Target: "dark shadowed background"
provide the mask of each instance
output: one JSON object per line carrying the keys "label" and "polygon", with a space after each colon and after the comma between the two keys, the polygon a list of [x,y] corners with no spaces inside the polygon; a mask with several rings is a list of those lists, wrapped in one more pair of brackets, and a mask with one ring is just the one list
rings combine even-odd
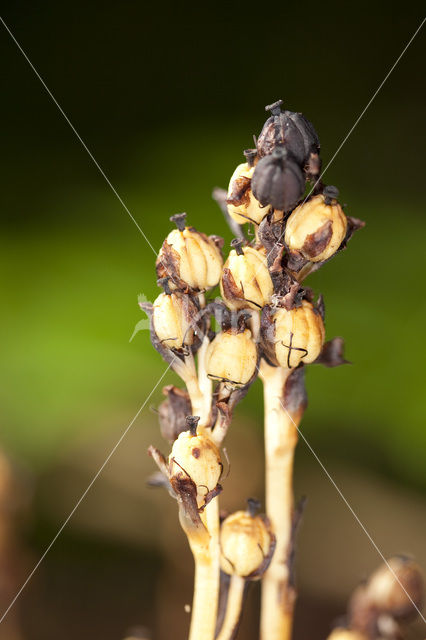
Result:
{"label": "dark shadowed background", "polygon": [[[184,210],[198,229],[232,238],[210,194],[213,186],[224,186],[265,119],[264,105],[282,97],[287,108],[305,113],[320,135],[324,165],[329,161],[424,17],[415,3],[397,13],[376,4],[334,8],[299,4],[236,6],[126,3],[73,3],[6,3],[2,16],[156,250],[171,227],[168,216]],[[157,294],[153,252],[5,30],[1,27],[2,234],[1,239],[2,312],[1,317],[1,447],[14,463],[16,490],[10,504],[16,528],[4,565],[4,610],[166,368],[143,331],[128,342],[141,315],[136,304],[139,292],[152,300]],[[424,183],[425,31],[418,35],[326,173],[325,181],[338,186],[348,214],[367,220],[367,226],[336,259],[310,278],[310,285],[325,295],[328,336],[344,335],[352,365],[333,370],[311,367],[307,377],[310,405],[302,425],[303,433],[384,554],[411,552],[426,567],[425,531],[426,445],[424,246],[426,231]],[[0,640],[42,640],[87,638],[120,639],[133,625],[147,625],[155,640],[184,639],[189,617],[183,606],[191,600],[193,563],[176,519],[176,507],[167,495],[147,489],[144,482],[154,467],[145,452],[151,442],[168,452],[149,406],[161,402],[161,383],[5,620],[0,625]],[[378,554],[303,441],[297,452],[296,494],[309,496],[298,548],[299,601],[295,638],[324,639],[354,585],[381,561]],[[238,411],[227,445],[233,468],[221,500],[224,508],[240,508],[248,495],[262,496],[262,389],[257,382]],[[240,640],[256,639],[257,586],[251,597]],[[412,637],[424,638],[424,628],[419,624]],[[169,373],[163,383],[177,382]]]}

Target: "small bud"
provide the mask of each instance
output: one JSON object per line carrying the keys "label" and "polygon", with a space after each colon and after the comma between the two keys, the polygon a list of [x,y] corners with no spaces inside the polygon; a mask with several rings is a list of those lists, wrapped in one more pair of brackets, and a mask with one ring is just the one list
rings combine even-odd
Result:
{"label": "small bud", "polygon": [[153,327],[156,334],[163,346],[174,350],[186,352],[188,348],[194,343],[197,317],[199,311],[197,307],[190,297],[184,294],[176,293],[167,294],[162,292],[153,303]]}
{"label": "small bud", "polygon": [[248,156],[248,162],[238,165],[231,178],[226,199],[229,216],[239,224],[243,224],[249,222],[259,224],[270,210],[270,205],[262,206],[254,196],[251,189],[251,181],[255,168],[254,157]]}
{"label": "small bud", "polygon": [[325,331],[324,323],[320,314],[311,303],[306,300],[302,300],[301,306],[290,309],[278,308],[273,312],[267,306],[262,322],[261,332],[263,345],[266,353],[270,360],[284,368],[296,368],[300,363],[309,364],[316,360],[320,353],[324,343]]}
{"label": "small bud", "polygon": [[156,262],[157,275],[159,279],[168,278],[171,289],[178,289],[185,292],[192,291],[196,292],[202,290],[208,289],[217,285],[219,281],[223,262],[221,254],[216,242],[211,238],[191,227],[184,227],[183,213],[173,217],[178,227],[170,232],[163,244]]}
{"label": "small bud", "polygon": [[328,640],[368,640],[368,637],[361,633],[357,631],[343,628],[335,628],[328,637]]}
{"label": "small bud", "polygon": [[222,472],[222,465],[219,451],[215,444],[205,435],[194,435],[193,429],[181,433],[173,445],[169,458],[169,473],[172,486],[182,480],[191,479],[197,489],[197,506],[202,507],[217,488]]}
{"label": "small bud", "polygon": [[257,140],[257,148],[260,159],[261,158],[272,153],[277,146],[282,146],[293,155],[298,164],[302,167],[308,164],[311,153],[318,154],[320,146],[318,137],[312,124],[301,113],[293,112],[287,110],[281,111],[282,99],[270,105],[266,106],[266,110],[270,110],[272,115],[267,119]]}
{"label": "small bud", "polygon": [[272,557],[275,546],[275,537],[272,533],[269,522],[266,518],[259,515],[252,515],[247,511],[239,511],[226,518],[222,524],[220,535],[221,557],[221,568],[225,573],[251,579],[259,579],[267,568]]}
{"label": "small bud", "polygon": [[424,595],[424,581],[422,573],[419,567],[412,559],[402,556],[395,556],[388,561],[390,568],[384,564],[372,574],[366,586],[366,595],[370,602],[379,610],[397,618],[406,618],[417,613],[413,603],[420,609]]}
{"label": "small bud", "polygon": [[305,187],[305,178],[299,166],[291,155],[282,147],[276,147],[273,152],[260,160],[256,166],[253,174],[252,183],[252,190],[254,195],[262,206],[270,205],[277,210],[287,212],[296,204],[303,194]]}
{"label": "small bud", "polygon": [[235,310],[246,308],[259,309],[269,303],[274,291],[272,281],[267,266],[265,249],[258,250],[251,247],[241,248],[241,253],[237,246],[236,250],[232,250],[224,266],[220,283],[221,295],[230,309]]}
{"label": "small bud", "polygon": [[255,375],[257,364],[257,348],[249,330],[245,329],[242,331],[232,328],[218,333],[208,347],[206,355],[206,369],[207,373],[210,378],[224,382],[228,387],[233,388],[246,385]]}
{"label": "small bud", "polygon": [[330,193],[325,192],[312,198],[299,206],[292,212],[287,221],[285,233],[285,242],[290,251],[298,252],[307,260],[314,262],[320,262],[328,259],[337,251],[345,237],[347,229],[347,219],[340,205],[336,199],[336,190],[331,192],[332,187],[329,187]]}

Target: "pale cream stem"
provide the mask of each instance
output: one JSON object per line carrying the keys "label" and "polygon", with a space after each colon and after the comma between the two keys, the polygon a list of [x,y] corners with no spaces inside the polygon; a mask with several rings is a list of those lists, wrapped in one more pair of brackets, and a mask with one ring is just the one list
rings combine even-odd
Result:
{"label": "pale cream stem", "polygon": [[[201,417],[200,418],[199,426],[202,427],[208,424],[210,414],[211,400],[211,394],[206,398],[200,386],[195,365],[194,357],[192,353],[185,358],[185,363],[177,362],[177,366],[172,366],[176,372],[182,379],[185,383],[190,398],[192,409],[192,415]],[[204,347],[204,342],[200,350]]]}
{"label": "pale cream stem", "polygon": [[200,395],[201,396],[200,401],[203,406],[202,412],[203,420],[200,426],[204,426],[210,423],[213,387],[212,380],[208,377],[206,369],[206,355],[207,349],[210,343],[207,334],[203,339],[202,343],[197,355],[198,373],[198,383]]}
{"label": "pale cream stem", "polygon": [[219,523],[219,504],[217,496],[206,507],[201,517],[209,534],[209,541],[204,544],[194,543],[189,539],[194,558],[195,565],[194,592],[189,640],[214,640],[215,634],[218,605],[220,572]]}
{"label": "pale cream stem", "polygon": [[[200,536],[192,537],[190,531],[186,531],[194,558],[195,566],[194,592],[189,640],[214,640],[218,606],[220,579],[219,513],[219,499],[215,496],[200,515],[203,523],[208,533],[208,537]],[[205,353],[209,342],[206,335],[198,353],[198,376],[190,375],[185,381],[191,401],[193,415],[198,415],[200,419],[197,430],[202,434],[202,428],[209,424],[210,418],[212,398],[212,384],[205,371]],[[209,428],[206,435],[211,435]]]}
{"label": "pale cream stem", "polygon": [[288,557],[292,532],[293,504],[293,464],[294,452],[297,441],[297,428],[290,416],[283,407],[283,391],[286,381],[292,370],[273,367],[262,361],[259,372],[264,385],[266,484],[266,512],[271,521],[276,538],[276,549],[270,565],[263,578],[262,587],[261,620],[261,640],[287,640],[291,639],[295,593],[289,582]]}
{"label": "pale cream stem", "polygon": [[216,640],[233,640],[236,636],[241,617],[243,605],[246,580],[242,577],[233,574],[230,581],[225,617],[221,628]]}

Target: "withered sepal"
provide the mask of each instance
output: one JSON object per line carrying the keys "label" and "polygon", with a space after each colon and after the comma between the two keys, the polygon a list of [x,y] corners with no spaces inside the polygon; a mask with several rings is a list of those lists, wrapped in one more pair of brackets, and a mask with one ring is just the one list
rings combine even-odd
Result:
{"label": "withered sepal", "polygon": [[189,394],[184,390],[172,385],[167,385],[162,390],[163,394],[166,398],[159,407],[159,416],[160,428],[162,436],[172,444],[179,434],[187,429],[186,417],[192,414],[192,409]]}
{"label": "withered sepal", "polygon": [[336,337],[325,343],[320,354],[313,364],[320,364],[329,368],[352,363],[344,358],[344,339],[341,337]]}

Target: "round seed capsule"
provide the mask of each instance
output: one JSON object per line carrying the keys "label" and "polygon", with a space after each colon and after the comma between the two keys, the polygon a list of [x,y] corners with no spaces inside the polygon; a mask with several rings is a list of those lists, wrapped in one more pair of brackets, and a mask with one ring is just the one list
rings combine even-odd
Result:
{"label": "round seed capsule", "polygon": [[266,339],[265,350],[282,368],[296,368],[300,363],[309,364],[316,360],[320,353],[324,344],[325,328],[321,315],[310,302],[303,300],[301,306],[288,310],[279,307],[272,315],[273,332],[267,335],[263,332],[263,338]]}
{"label": "round seed capsule", "polygon": [[275,544],[275,539],[272,533],[268,522],[260,516],[253,516],[244,511],[239,511],[226,518],[222,524],[220,535],[221,557],[221,568],[227,574],[254,579],[259,578],[266,569],[272,556]]}
{"label": "round seed capsule", "polygon": [[267,267],[265,249],[255,249],[251,247],[242,247],[240,241],[232,241],[235,249],[231,250],[228,258],[225,262],[220,283],[221,294],[228,307],[233,310],[245,308],[260,309],[269,303],[274,291],[272,281]]}
{"label": "round seed capsule", "polygon": [[208,347],[206,355],[206,370],[209,377],[215,380],[225,382],[228,387],[233,388],[243,386],[249,382],[256,372],[257,360],[257,346],[252,338],[250,330],[246,329],[242,331],[232,328],[218,333]]}
{"label": "round seed capsule", "polygon": [[308,163],[311,153],[318,154],[320,149],[319,139],[315,130],[311,122],[304,117],[303,114],[287,110],[281,111],[282,99],[264,108],[271,111],[271,116],[267,119],[257,140],[257,150],[260,157],[270,154],[278,146],[284,146],[295,158],[302,167]]}
{"label": "round seed capsule", "polygon": [[291,155],[282,147],[276,147],[272,153],[262,158],[255,167],[251,184],[253,193],[262,206],[270,205],[275,209],[286,212],[290,210],[296,204],[303,194],[305,186],[305,178],[299,166]]}
{"label": "round seed capsule", "polygon": [[195,335],[194,331],[196,327],[195,323],[199,310],[189,296],[177,293],[161,293],[154,302],[153,307],[153,324],[155,332],[162,345],[170,349],[186,351],[188,347],[193,344]]}
{"label": "round seed capsule", "polygon": [[419,566],[410,558],[402,556],[395,556],[388,561],[390,568],[384,564],[372,574],[366,586],[366,594],[370,603],[380,610],[396,618],[405,618],[417,613],[413,603],[420,609],[424,594],[424,578]]}
{"label": "round seed capsule", "polygon": [[247,157],[248,161],[237,166],[230,180],[227,197],[227,205],[229,216],[239,224],[243,224],[249,222],[259,224],[270,210],[270,205],[262,206],[254,196],[251,187],[251,180],[255,169],[254,162],[256,151],[250,150],[244,153]]}
{"label": "round seed capsule", "polygon": [[223,262],[220,250],[214,240],[193,228],[185,226],[185,214],[180,214],[172,218],[179,227],[170,232],[163,244],[156,262],[157,275],[159,279],[168,278],[170,288],[185,291],[199,291],[211,288],[217,285],[220,278]]}
{"label": "round seed capsule", "polygon": [[193,429],[181,433],[175,441],[172,448],[169,458],[169,471],[171,481],[187,480],[189,477],[195,485],[197,490],[197,497],[198,507],[202,506],[205,501],[207,494],[215,490],[218,484],[222,471],[222,465],[219,451],[215,444],[206,436],[202,435],[196,435]]}
{"label": "round seed capsule", "polygon": [[285,242],[289,249],[300,253],[306,259],[312,262],[320,262],[328,259],[336,252],[345,237],[347,229],[347,219],[340,205],[337,201],[338,190],[333,187],[327,187],[322,194],[314,197],[297,207],[291,214],[287,220],[285,234]]}

